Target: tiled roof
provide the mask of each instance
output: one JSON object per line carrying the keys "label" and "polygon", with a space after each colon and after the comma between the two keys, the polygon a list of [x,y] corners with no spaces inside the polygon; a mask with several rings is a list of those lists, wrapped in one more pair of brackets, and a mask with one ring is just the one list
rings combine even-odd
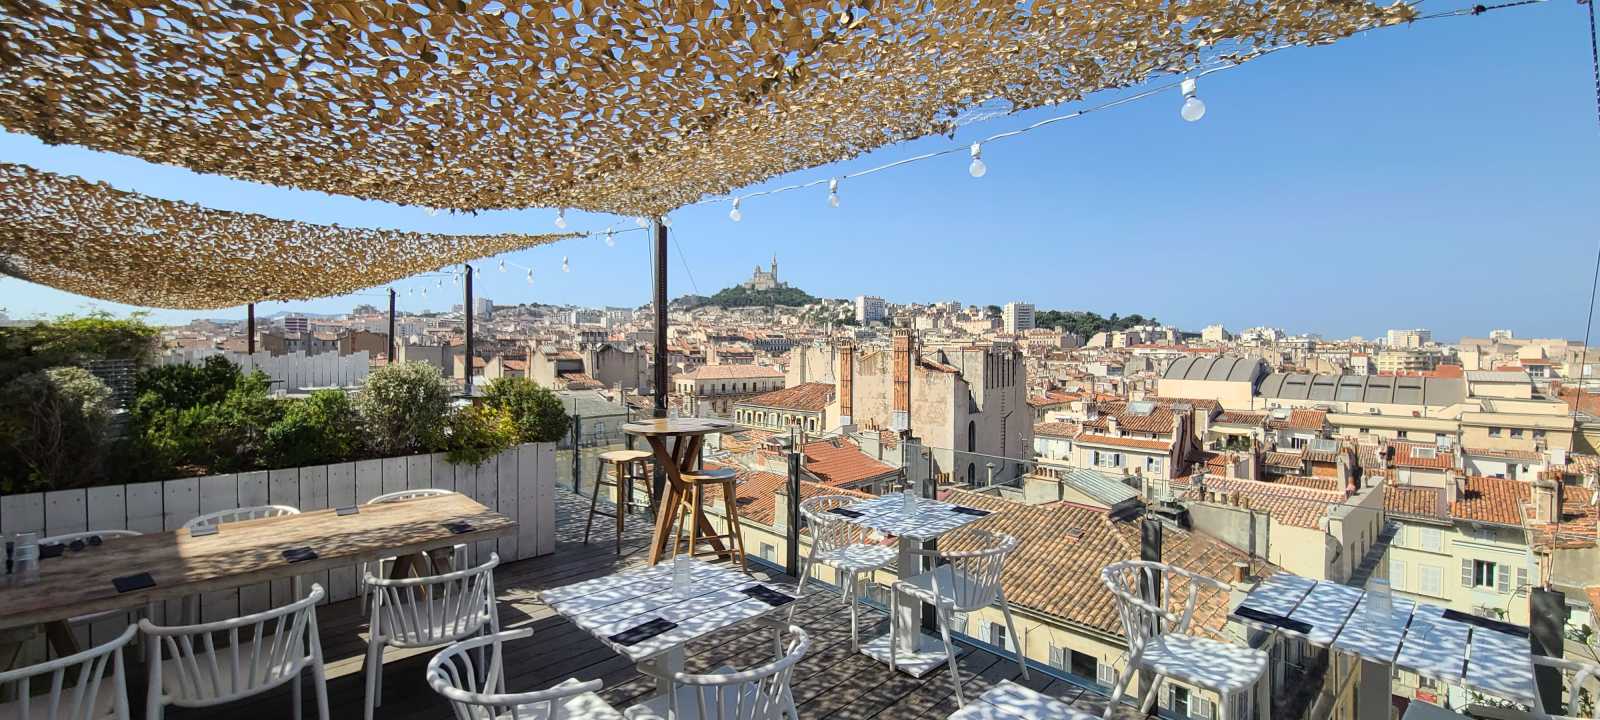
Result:
{"label": "tiled roof", "polygon": [[1274,483],[1330,492],[1343,492],[1344,488],[1339,480],[1331,477],[1295,476],[1283,476],[1276,479]]}
{"label": "tiled roof", "polygon": [[1441,507],[1440,496],[1444,492],[1442,488],[1418,486],[1410,486],[1385,484],[1385,508],[1388,513],[1441,519],[1438,514]]}
{"label": "tiled roof", "polygon": [[1137,414],[1128,412],[1126,403],[1100,403],[1095,406],[1101,416],[1084,425],[1103,430],[1109,427],[1106,416],[1115,417],[1119,428],[1128,431],[1155,433],[1159,434],[1172,433],[1174,426],[1174,417],[1171,409],[1158,404],[1147,414]]}
{"label": "tiled roof", "polygon": [[691,372],[682,374],[677,377],[686,379],[709,380],[735,379],[782,378],[784,374],[771,367],[743,364],[721,364],[717,365],[703,365]]}
{"label": "tiled roof", "polygon": [[1264,426],[1268,415],[1264,412],[1230,411],[1225,410],[1218,415],[1211,424],[1224,424],[1243,425],[1255,427]]}
{"label": "tiled roof", "polygon": [[1310,462],[1319,463],[1336,464],[1341,454],[1340,451],[1334,450],[1330,451],[1318,450],[1307,448],[1302,450],[1303,458]]}
{"label": "tiled roof", "polygon": [[566,389],[572,390],[591,389],[603,389],[604,385],[588,375],[583,373],[575,372],[559,373],[559,376],[565,383]]}
{"label": "tiled roof", "polygon": [[[1302,528],[1319,529],[1321,519],[1326,518],[1329,508],[1346,500],[1343,492],[1322,490],[1290,484],[1213,477],[1207,476],[1204,481],[1206,490],[1230,494],[1238,493],[1249,508],[1266,512],[1274,519],[1283,524]],[[1198,488],[1191,487],[1182,497],[1191,501],[1201,500]]]}
{"label": "tiled roof", "polygon": [[[786,493],[787,477],[774,473],[736,468],[738,481],[736,496],[736,505],[741,519],[770,527],[774,526],[776,505],[775,494]],[[851,495],[867,499],[872,495],[801,480],[802,500],[823,495]],[[706,497],[707,506],[718,512],[722,509],[720,488],[714,486],[709,488]],[[707,468],[730,467],[707,463]]]}
{"label": "tiled roof", "polygon": [[1125,437],[1119,437],[1106,435],[1083,433],[1076,438],[1080,444],[1094,444],[1148,450],[1171,450],[1172,441]]}
{"label": "tiled roof", "polygon": [[[958,489],[945,497],[948,501],[995,512],[989,516],[941,539],[941,548],[958,549],[971,542],[969,530],[986,530],[1016,536],[1020,545],[1007,560],[1002,580],[1008,602],[1038,613],[1119,636],[1123,633],[1111,594],[1100,581],[1099,574],[1107,564],[1139,558],[1139,524],[1135,522],[1112,522],[1102,508],[1063,502],[1029,505]],[[1168,526],[1164,528],[1163,549],[1165,561],[1227,582],[1234,562],[1251,562],[1252,575],[1275,573],[1275,567],[1253,560],[1245,553],[1203,535]],[[1194,621],[1201,627],[1219,630],[1226,624],[1228,594],[1202,590]],[[1175,584],[1173,598],[1184,598],[1187,588]],[[1076,539],[1066,533],[1069,528],[1083,531]]]}
{"label": "tiled roof", "polygon": [[1286,429],[1316,431],[1320,431],[1325,427],[1327,412],[1322,410],[1292,409],[1287,418],[1282,419],[1272,418],[1268,420],[1268,426],[1275,429]]}
{"label": "tiled roof", "polygon": [[1045,422],[1034,425],[1034,436],[1040,436],[1066,438],[1076,437],[1082,429],[1078,423],[1066,422]]}
{"label": "tiled roof", "polygon": [[1477,448],[1463,447],[1463,452],[1471,457],[1489,458],[1527,462],[1540,462],[1544,460],[1544,456],[1539,452],[1513,449]]}
{"label": "tiled roof", "polygon": [[808,443],[803,446],[804,469],[824,483],[833,486],[843,486],[897,472],[896,468],[873,458],[865,453],[851,440],[835,438]]}
{"label": "tiled roof", "polygon": [[[1455,467],[1455,460],[1454,453],[1440,449],[1431,444],[1396,442],[1391,442],[1390,447],[1394,448],[1395,452],[1392,463],[1394,467],[1447,470]],[[1418,448],[1434,450],[1432,457],[1424,457],[1413,452]]]}
{"label": "tiled roof", "polygon": [[1456,501],[1449,507],[1453,518],[1506,525],[1522,526],[1522,506],[1529,498],[1529,484],[1523,481],[1499,478],[1479,477],[1469,477],[1464,480]]}
{"label": "tiled roof", "polygon": [[834,396],[834,386],[828,383],[808,382],[786,388],[754,396],[740,401],[739,405],[751,405],[760,407],[811,412],[822,412]]}
{"label": "tiled roof", "polygon": [[1149,397],[1148,400],[1158,403],[1162,407],[1172,408],[1177,405],[1188,405],[1195,409],[1210,410],[1221,408],[1221,403],[1215,399],[1199,398]]}
{"label": "tiled roof", "polygon": [[1560,548],[1579,548],[1595,546],[1600,538],[1600,508],[1592,503],[1593,490],[1581,486],[1565,485],[1562,489],[1562,521],[1558,529],[1554,524],[1529,523],[1535,544]]}
{"label": "tiled roof", "polygon": [[1265,453],[1265,464],[1272,467],[1289,468],[1301,468],[1303,457],[1301,453],[1297,451],[1275,451]]}
{"label": "tiled roof", "polygon": [[722,433],[719,437],[720,445],[723,450],[735,455],[743,454],[764,446],[771,438],[779,436],[787,437],[789,433],[753,428],[740,427],[736,429]]}

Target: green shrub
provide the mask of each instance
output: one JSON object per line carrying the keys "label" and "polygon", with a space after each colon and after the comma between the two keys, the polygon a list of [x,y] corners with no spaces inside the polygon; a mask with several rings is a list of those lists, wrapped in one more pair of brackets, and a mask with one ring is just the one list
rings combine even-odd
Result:
{"label": "green shrub", "polygon": [[450,394],[437,369],[425,363],[400,363],[379,368],[368,376],[357,399],[357,408],[369,434],[369,441],[376,452],[384,457],[427,451],[441,442],[449,414]]}
{"label": "green shrub", "polygon": [[[282,403],[268,396],[268,376],[258,371],[244,376],[232,362],[210,357],[198,374],[162,373],[136,397],[133,428],[160,470],[192,473],[215,472],[236,472],[259,467],[269,428],[280,419],[283,411]],[[217,398],[221,384],[230,376],[234,383]],[[187,386],[195,391],[195,396],[185,396],[179,391]]]}
{"label": "green shrub", "polygon": [[80,365],[90,361],[112,359],[128,359],[143,363],[148,361],[155,352],[159,330],[145,323],[142,314],[136,314],[128,319],[116,319],[108,313],[99,312],[83,316],[64,315],[48,321],[0,327],[0,385],[24,374],[54,367]]}
{"label": "green shrub", "polygon": [[549,390],[526,378],[502,377],[491,381],[485,389],[484,402],[490,406],[509,412],[517,428],[517,442],[554,442],[564,437],[569,430],[572,420],[555,394]]}
{"label": "green shrub", "polygon": [[133,421],[139,425],[165,410],[179,410],[222,402],[230,392],[245,378],[238,365],[221,356],[207,357],[200,365],[178,364],[154,367],[144,370],[136,377],[134,387],[134,401],[130,409]]}
{"label": "green shrub", "polygon": [[287,401],[282,417],[267,430],[263,462],[269,468],[292,467],[332,463],[355,459],[361,447],[361,423],[354,404],[345,392],[337,390],[320,390],[312,393],[308,399]]}
{"label": "green shrub", "polygon": [[517,427],[508,411],[486,405],[473,404],[458,408],[449,414],[446,430],[435,449],[446,452],[448,461],[452,463],[478,465],[512,446],[517,441]]}
{"label": "green shrub", "polygon": [[4,477],[0,477],[0,492],[9,493],[71,488],[91,485],[101,477],[106,447],[106,431],[112,410],[110,388],[83,368],[59,367],[19,375],[0,388],[0,444],[4,445]]}

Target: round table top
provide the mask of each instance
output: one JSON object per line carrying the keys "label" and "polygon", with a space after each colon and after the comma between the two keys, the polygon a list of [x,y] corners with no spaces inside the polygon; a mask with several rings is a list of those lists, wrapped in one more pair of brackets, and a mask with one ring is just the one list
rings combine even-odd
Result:
{"label": "round table top", "polygon": [[700,435],[724,432],[735,427],[731,422],[708,418],[685,418],[681,417],[645,420],[637,422],[627,423],[621,426],[622,431],[630,434],[646,436],[679,436]]}

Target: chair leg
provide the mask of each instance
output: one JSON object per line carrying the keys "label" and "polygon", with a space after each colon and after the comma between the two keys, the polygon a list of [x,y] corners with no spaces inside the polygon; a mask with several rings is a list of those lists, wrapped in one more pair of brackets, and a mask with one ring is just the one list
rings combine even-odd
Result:
{"label": "chair leg", "polygon": [[891,586],[890,624],[890,629],[888,641],[889,647],[889,662],[891,671],[897,671],[897,651],[899,594]]}
{"label": "chair leg", "polygon": [[1106,708],[1102,715],[1102,720],[1112,720],[1114,714],[1120,700],[1133,676],[1136,672],[1137,663],[1135,658],[1130,658],[1123,671],[1119,672],[1107,701]]}
{"label": "chair leg", "polygon": [[161,683],[161,640],[156,637],[147,637],[147,656],[146,665],[147,683],[146,716],[147,720],[159,720],[163,719],[164,705],[162,700]]}
{"label": "chair leg", "polygon": [[962,684],[957,662],[956,654],[951,641],[949,631],[949,619],[944,608],[939,608],[935,611],[947,659],[947,663],[955,689],[955,695],[958,708],[965,705],[962,690]]}
{"label": "chair leg", "polygon": [[742,535],[742,529],[737,511],[737,488],[735,483],[725,483],[722,488],[729,539],[727,547],[730,559],[737,562],[741,570],[748,573],[748,567],[745,556]]}
{"label": "chair leg", "polygon": [[689,530],[689,543],[687,552],[691,558],[695,556],[696,550],[701,540],[698,518],[704,501],[703,494],[703,484],[695,483],[686,497],[691,498],[690,503],[686,509],[686,520]]}
{"label": "chair leg", "polygon": [[1154,674],[1150,687],[1146,691],[1145,695],[1141,703],[1141,713],[1148,714],[1155,703],[1158,696],[1160,687],[1166,676],[1159,674]]}
{"label": "chair leg", "polygon": [[[812,571],[813,558],[809,556],[808,557],[802,560],[800,578],[795,593],[797,598],[803,598],[803,590],[806,584],[808,578]],[[788,615],[788,621],[792,622],[796,610],[799,604],[799,599],[790,604]],[[814,555],[814,545],[813,550],[809,555]]]}
{"label": "chair leg", "polygon": [[1016,648],[1016,657],[1023,680],[1029,680],[1029,675],[1024,654],[1024,649],[1017,640],[1021,636],[1017,633],[1008,602],[1001,590],[998,594],[999,603],[1007,626],[1008,638],[1011,638]]}
{"label": "chair leg", "polygon": [[302,667],[302,671],[297,674],[290,683],[291,687],[292,715],[293,720],[301,720],[302,716],[302,685],[304,670]]}
{"label": "chair leg", "polygon": [[591,505],[588,512],[586,523],[583,543],[587,545],[592,527],[597,508],[598,496],[600,490],[598,474],[591,499]]}
{"label": "chair leg", "polygon": [[325,668],[323,662],[319,658],[310,664],[313,684],[313,689],[317,702],[318,720],[330,720],[330,713]]}
{"label": "chair leg", "polygon": [[379,685],[383,669],[382,664],[382,643],[373,638],[369,642],[369,646],[364,665],[366,685],[366,691],[364,716],[365,720],[373,720],[375,709],[381,702],[381,689]]}

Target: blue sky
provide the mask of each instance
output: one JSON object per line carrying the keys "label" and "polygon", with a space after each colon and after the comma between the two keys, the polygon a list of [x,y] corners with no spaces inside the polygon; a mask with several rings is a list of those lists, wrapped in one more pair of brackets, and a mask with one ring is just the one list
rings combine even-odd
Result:
{"label": "blue sky", "polygon": [[[713,291],[744,279],[776,252],[783,279],[821,297],[878,294],[896,302],[962,301],[979,304],[1030,301],[1041,307],[1146,314],[1191,330],[1218,321],[1234,329],[1261,324],[1331,336],[1375,335],[1390,327],[1430,327],[1443,339],[1505,327],[1527,336],[1582,337],[1597,239],[1597,126],[1584,7],[1565,0],[1372,32],[1330,46],[1287,50],[1200,81],[1209,114],[1198,124],[1181,121],[1177,91],[986,146],[987,177],[969,178],[962,153],[842,183],[840,209],[827,208],[825,188],[747,200],[739,224],[729,221],[725,203],[674,212],[671,295]],[[419,210],[234,181],[0,133],[0,157],[157,196],[305,221],[441,232],[553,231],[551,210],[431,217]],[[512,262],[535,268],[536,285],[485,260],[477,292],[498,302],[640,305],[649,298],[649,256],[643,232],[618,235],[616,248],[592,238],[511,254]],[[14,317],[100,309],[131,310],[6,278],[0,280],[0,307]],[[827,177],[952,144],[939,137],[886,148],[872,155],[774,180],[771,185]],[[340,312],[362,301],[381,303],[381,287],[361,297],[264,304],[257,311]],[[983,122],[957,133],[959,143],[1060,113],[1072,105]],[[423,298],[401,294],[402,309],[442,309],[459,300],[448,281]],[[573,229],[633,228],[631,219],[570,213]],[[157,320],[243,316],[241,308],[203,313],[154,311]],[[432,279],[396,283],[396,288],[421,288]],[[1428,1],[1424,13],[1457,8]],[[1097,104],[1117,96],[1103,93],[1082,104]],[[560,273],[561,257],[570,256],[571,273]]]}

